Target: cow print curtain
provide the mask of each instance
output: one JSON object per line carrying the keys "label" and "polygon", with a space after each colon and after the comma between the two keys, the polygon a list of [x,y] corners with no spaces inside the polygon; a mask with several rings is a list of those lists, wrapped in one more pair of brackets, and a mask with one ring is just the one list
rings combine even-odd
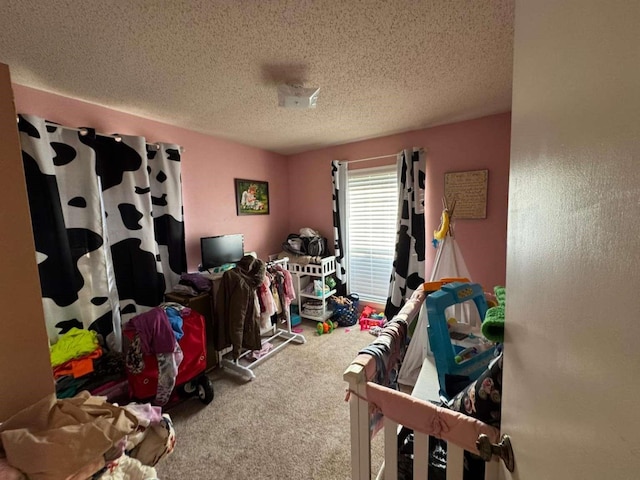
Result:
{"label": "cow print curtain", "polygon": [[186,258],[180,175],[180,151],[178,146],[164,144],[148,147],[143,137],[123,136],[118,139],[97,134],[91,129],[86,129],[86,134],[46,123],[44,119],[29,115],[19,115],[19,128],[47,331],[51,342],[74,327],[96,330],[104,339],[108,347],[117,350],[121,350],[121,325],[133,316],[161,303],[165,292],[173,287],[186,267]]}
{"label": "cow print curtain", "polygon": [[425,229],[424,206],[425,173],[426,163],[424,150],[414,148],[413,151],[407,150],[400,152],[397,162],[398,170],[399,193],[398,208],[398,227],[396,240],[395,253],[385,311],[386,317],[390,319],[398,313],[408,297],[424,283],[425,269],[424,265],[425,255]]}
{"label": "cow print curtain", "polygon": [[336,286],[337,294],[343,296],[347,294],[347,254],[346,250],[347,240],[346,216],[341,213],[346,207],[347,173],[347,165],[334,160],[331,165],[331,169],[333,193],[333,210],[334,244],[334,252],[336,259],[336,276],[340,284]]}

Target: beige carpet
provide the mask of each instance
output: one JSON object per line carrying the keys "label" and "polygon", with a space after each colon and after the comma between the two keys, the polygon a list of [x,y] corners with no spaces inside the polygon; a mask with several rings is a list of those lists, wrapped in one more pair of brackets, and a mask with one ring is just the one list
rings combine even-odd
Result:
{"label": "beige carpet", "polygon": [[[376,338],[357,327],[349,329],[340,328],[329,334],[317,336],[314,323],[302,321],[307,343],[302,345],[291,343],[255,368],[256,379],[245,383],[231,373],[215,371],[208,376],[214,381],[215,399],[207,407],[193,397],[170,410],[177,434],[175,453],[161,461],[157,468],[160,480],[189,479],[214,479],[243,480],[292,479],[345,480],[350,478],[350,443],[348,403],[344,401],[347,384],[342,379],[343,372],[360,349]],[[381,439],[375,438],[374,466],[379,466],[382,450]]]}

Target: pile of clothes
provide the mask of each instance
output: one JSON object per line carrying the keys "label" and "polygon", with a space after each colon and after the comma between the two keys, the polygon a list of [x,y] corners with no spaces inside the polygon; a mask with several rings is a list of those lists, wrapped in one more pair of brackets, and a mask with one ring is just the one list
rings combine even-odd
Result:
{"label": "pile of clothes", "polygon": [[74,327],[60,337],[56,343],[50,347],[50,357],[56,384],[56,398],[71,398],[84,389],[95,395],[105,396],[109,401],[122,403],[130,398],[127,380],[127,370],[133,374],[140,373],[144,367],[143,354],[154,355],[158,362],[158,386],[155,405],[165,405],[169,400],[175,384],[178,370],[184,356],[178,344],[183,335],[183,316],[191,314],[191,309],[176,303],[164,303],[159,306],[133,317],[124,327],[126,340],[128,332],[133,342],[125,347],[125,353],[109,350],[99,342],[99,335],[94,331]]}
{"label": "pile of clothes", "polygon": [[[212,283],[211,279],[204,275],[199,273],[182,273],[178,284],[173,287],[173,292],[191,296],[196,296],[205,293],[209,293],[212,288]],[[231,265],[235,266],[235,264],[227,264]]]}
{"label": "pile of clothes", "polygon": [[[126,382],[124,357],[122,353],[108,350],[100,345],[97,333],[92,330],[81,329],[74,327],[60,337],[55,344],[50,347],[50,356],[54,377],[56,381],[56,393],[58,398],[68,398],[74,396],[82,390],[87,390],[95,394],[106,389],[104,388]],[[118,399],[108,398],[113,401]]]}
{"label": "pile of clothes", "polygon": [[183,336],[183,317],[191,314],[191,309],[176,303],[168,302],[136,316],[129,320],[124,329],[126,337],[132,339],[126,354],[126,367],[131,374],[138,374],[142,372],[145,366],[144,361],[144,355],[153,355],[157,358],[158,374],[158,382],[156,396],[154,400],[155,405],[165,405],[169,400],[176,382],[179,367],[184,357],[178,342]]}
{"label": "pile of clothes", "polygon": [[170,417],[159,408],[146,404],[130,404],[122,407],[105,401],[104,397],[92,396],[85,391],[72,398],[56,399],[54,394],[19,412],[0,425],[0,478],[10,480],[84,480],[88,478],[104,480],[133,479],[157,479],[155,465],[175,449],[175,433]]}

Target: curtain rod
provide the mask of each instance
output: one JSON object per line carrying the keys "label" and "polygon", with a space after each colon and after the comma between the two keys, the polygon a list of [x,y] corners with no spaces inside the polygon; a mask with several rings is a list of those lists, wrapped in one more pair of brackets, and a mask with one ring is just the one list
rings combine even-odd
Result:
{"label": "curtain rod", "polygon": [[[74,131],[79,132],[82,137],[88,134],[88,129],[83,127],[79,128],[66,126],[51,122],[45,120],[45,125],[52,126],[57,128],[61,128]],[[98,132],[94,132],[96,136],[101,136],[105,137],[114,138],[116,142],[122,142],[122,136],[118,134],[106,134]],[[159,143],[145,142],[147,145],[155,147],[156,151],[160,149]],[[185,150],[184,147],[179,146],[180,152],[184,154]],[[17,121],[19,124],[19,117],[17,117]]]}
{"label": "curtain rod", "polygon": [[[401,153],[402,151],[399,152],[394,154],[392,154],[379,156],[360,159],[352,160],[347,160],[341,161],[348,164],[374,160],[392,157],[395,157]],[[424,148],[419,148],[419,151],[424,152]]]}
{"label": "curtain rod", "polygon": [[380,156],[366,158],[353,160],[345,160],[342,162],[350,164],[353,163],[357,163],[366,161],[370,161],[380,159],[392,157],[395,157],[399,154],[398,153],[392,154]]}

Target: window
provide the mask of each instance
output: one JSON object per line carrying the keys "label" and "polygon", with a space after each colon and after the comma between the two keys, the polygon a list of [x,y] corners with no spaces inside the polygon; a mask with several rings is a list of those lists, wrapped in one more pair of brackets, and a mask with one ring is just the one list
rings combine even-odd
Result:
{"label": "window", "polygon": [[386,302],[395,249],[398,193],[396,165],[353,170],[348,171],[347,206],[347,215],[348,273],[349,291],[358,294],[361,300],[382,304]]}

